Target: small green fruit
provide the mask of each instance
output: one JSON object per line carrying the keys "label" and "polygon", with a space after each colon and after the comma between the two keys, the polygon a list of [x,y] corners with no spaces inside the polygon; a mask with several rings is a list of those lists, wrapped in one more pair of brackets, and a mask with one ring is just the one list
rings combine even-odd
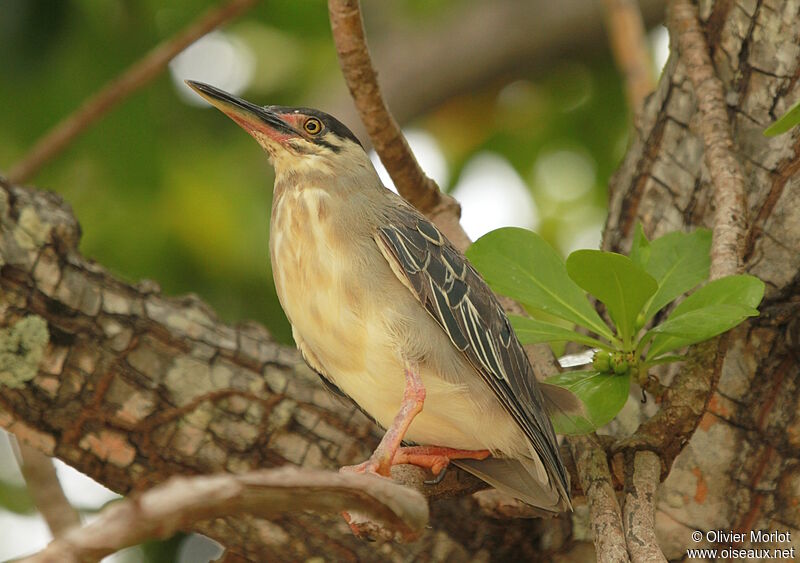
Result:
{"label": "small green fruit", "polygon": [[603,373],[607,373],[611,371],[610,355],[608,352],[600,350],[600,351],[595,352],[593,359],[593,368],[599,372]]}
{"label": "small green fruit", "polygon": [[615,374],[619,375],[623,375],[627,374],[629,370],[629,366],[628,362],[626,358],[626,354],[619,352],[613,354],[611,358],[611,366]]}

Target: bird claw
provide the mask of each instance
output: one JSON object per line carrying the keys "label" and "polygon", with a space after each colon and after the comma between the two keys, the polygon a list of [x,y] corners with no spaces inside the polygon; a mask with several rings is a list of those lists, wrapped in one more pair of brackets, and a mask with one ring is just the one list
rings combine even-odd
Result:
{"label": "bird claw", "polygon": [[449,466],[444,466],[438,473],[434,474],[433,479],[425,480],[422,482],[426,485],[432,486],[440,484],[444,478],[447,472]]}

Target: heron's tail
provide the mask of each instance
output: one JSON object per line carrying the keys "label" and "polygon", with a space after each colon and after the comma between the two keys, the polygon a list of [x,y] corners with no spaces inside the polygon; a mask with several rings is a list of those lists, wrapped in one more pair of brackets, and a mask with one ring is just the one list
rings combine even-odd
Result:
{"label": "heron's tail", "polygon": [[484,460],[454,460],[452,463],[483,480],[500,491],[508,494],[526,503],[539,508],[548,513],[557,513],[572,508],[569,500],[547,477],[539,461],[532,459],[516,459],[490,457]]}

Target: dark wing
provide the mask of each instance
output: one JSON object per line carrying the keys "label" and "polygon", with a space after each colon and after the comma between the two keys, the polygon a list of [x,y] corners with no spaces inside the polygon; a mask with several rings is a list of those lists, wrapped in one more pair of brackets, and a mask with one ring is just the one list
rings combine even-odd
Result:
{"label": "dark wing", "polygon": [[389,212],[386,223],[377,230],[376,241],[393,270],[448,335],[454,346],[460,350],[481,375],[505,408],[519,424],[541,458],[548,473],[565,498],[569,489],[566,472],[559,455],[555,435],[546,411],[542,394],[536,383],[532,368],[499,303],[484,281],[462,254],[456,250],[434,225],[410,207],[404,205]]}

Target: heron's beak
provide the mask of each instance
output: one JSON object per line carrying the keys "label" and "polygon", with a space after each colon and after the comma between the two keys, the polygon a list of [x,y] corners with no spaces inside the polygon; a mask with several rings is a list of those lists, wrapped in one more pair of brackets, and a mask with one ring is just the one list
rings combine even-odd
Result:
{"label": "heron's beak", "polygon": [[280,142],[292,137],[298,136],[297,131],[276,113],[267,107],[258,106],[210,85],[195,81],[187,80],[185,83],[211,104],[227,115],[239,125],[251,134],[260,133],[264,134],[276,141]]}

